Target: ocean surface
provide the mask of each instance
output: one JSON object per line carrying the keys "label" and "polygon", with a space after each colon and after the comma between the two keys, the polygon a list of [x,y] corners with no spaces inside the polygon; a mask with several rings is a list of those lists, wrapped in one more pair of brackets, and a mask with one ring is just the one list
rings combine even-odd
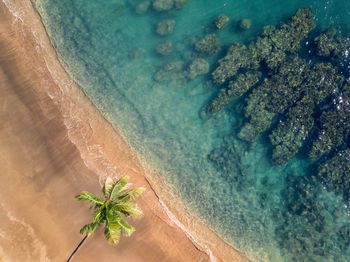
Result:
{"label": "ocean surface", "polygon": [[[286,163],[279,165],[272,160],[272,147],[267,136],[271,133],[268,129],[250,143],[239,138],[238,134],[244,120],[245,97],[237,99],[215,114],[206,114],[205,109],[209,103],[225,85],[212,84],[210,73],[216,68],[218,59],[225,56],[228,46],[235,41],[244,44],[254,41],[265,25],[277,25],[288,20],[299,8],[311,7],[315,16],[316,28],[314,32],[333,27],[340,35],[350,35],[350,0],[242,0],[238,1],[188,0],[185,6],[167,11],[156,11],[143,0],[111,0],[95,1],[73,0],[33,0],[54,45],[67,70],[105,117],[123,132],[131,146],[154,167],[159,170],[164,178],[181,197],[187,207],[200,217],[224,239],[256,261],[350,261],[350,211],[347,200],[344,195],[328,188],[318,179],[313,167],[315,163],[302,150]],[[197,54],[194,49],[194,41],[209,33],[216,33],[220,43],[220,51],[212,55]],[[209,73],[190,79],[183,73],[197,56],[203,57],[209,64]],[[221,30],[215,29],[213,23],[219,14],[226,14],[230,20],[226,27]],[[172,42],[172,51],[165,56],[156,52],[157,46],[166,41]],[[174,20],[160,29],[174,30],[167,35],[157,35],[157,24],[164,19]],[[248,19],[252,26],[245,30],[239,27],[241,19]],[[301,53],[310,53],[309,40],[304,39]],[[346,60],[342,65],[342,75],[349,77]]]}

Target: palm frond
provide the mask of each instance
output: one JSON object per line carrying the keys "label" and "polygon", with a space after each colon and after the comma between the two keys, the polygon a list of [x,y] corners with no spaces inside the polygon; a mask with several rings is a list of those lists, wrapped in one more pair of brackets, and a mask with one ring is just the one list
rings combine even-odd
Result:
{"label": "palm frond", "polygon": [[128,177],[124,176],[117,180],[111,177],[107,177],[102,188],[104,198],[102,199],[87,191],[83,191],[75,197],[78,200],[87,200],[94,209],[92,216],[92,222],[82,227],[79,233],[89,236],[101,225],[104,224],[104,235],[109,244],[115,245],[119,243],[121,235],[130,236],[136,229],[128,223],[124,218],[128,217],[139,218],[142,216],[142,212],[133,200],[140,195],[144,190],[144,188],[131,188],[131,184],[128,183]]}
{"label": "palm frond", "polygon": [[103,205],[103,200],[91,193],[86,191],[82,191],[81,193],[74,197],[76,198],[76,199],[81,201],[82,200],[86,200],[90,202],[90,204],[98,206]]}
{"label": "palm frond", "polygon": [[108,224],[108,227],[106,224],[104,231],[104,235],[109,244],[116,245],[118,244],[120,239],[121,233],[121,228],[118,222],[112,222]]}
{"label": "palm frond", "polygon": [[104,231],[104,235],[108,243],[115,245],[118,244],[120,237],[122,229],[119,222],[120,218],[114,214],[113,213],[112,211],[107,209],[106,212],[106,222]]}
{"label": "palm frond", "polygon": [[110,196],[109,196],[111,200],[115,200],[124,192],[130,187],[130,183],[129,185],[128,182],[129,178],[126,176],[124,176],[122,177],[116,181],[111,190]]}
{"label": "palm frond", "polygon": [[123,204],[117,204],[112,207],[113,212],[119,212],[125,215],[126,217],[141,218],[143,214],[141,210],[138,207],[138,206],[130,202],[131,203]]}
{"label": "palm frond", "polygon": [[143,187],[138,187],[134,188],[128,191],[128,196],[129,194],[131,198],[134,199],[135,199],[141,195],[145,190],[145,188]]}
{"label": "palm frond", "polygon": [[118,202],[123,202],[125,200],[133,200],[141,195],[145,190],[145,188],[143,187],[135,187],[135,188],[128,190],[127,190],[124,192],[120,192],[121,194],[119,195]]}
{"label": "palm frond", "polygon": [[95,212],[93,214],[92,219],[94,223],[98,223],[101,224],[103,222],[104,218],[104,206],[102,206],[95,210]]}
{"label": "palm frond", "polygon": [[112,190],[115,183],[115,179],[113,177],[109,176],[105,179],[104,184],[102,188],[102,191],[105,197],[108,198],[110,197],[111,191]]}
{"label": "palm frond", "polygon": [[80,230],[80,232],[81,234],[89,236],[94,233],[94,232],[97,228],[99,225],[99,223],[92,222],[94,223],[87,224],[83,226]]}
{"label": "palm frond", "polygon": [[128,194],[124,194],[122,195],[117,198],[112,200],[113,203],[116,204],[126,204],[132,202],[132,199],[130,195]]}
{"label": "palm frond", "polygon": [[118,222],[121,228],[122,234],[125,236],[130,236],[135,230],[136,229],[124,220],[122,219],[120,220],[118,220]]}

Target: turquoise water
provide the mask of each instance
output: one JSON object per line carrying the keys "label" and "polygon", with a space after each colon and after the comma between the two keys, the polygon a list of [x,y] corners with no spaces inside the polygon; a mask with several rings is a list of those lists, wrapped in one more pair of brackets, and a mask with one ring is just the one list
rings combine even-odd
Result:
{"label": "turquoise water", "polygon": [[[305,1],[249,0],[233,1],[191,0],[181,9],[168,12],[156,12],[149,9],[145,14],[137,14],[134,6],[143,1],[110,0],[98,1],[68,0],[35,0],[35,4],[41,15],[52,41],[68,70],[103,114],[127,135],[128,142],[150,163],[162,172],[165,178],[177,191],[187,205],[225,239],[257,261],[350,261],[350,225],[349,210],[342,196],[326,189],[313,175],[312,162],[301,154],[294,158],[285,165],[278,166],[271,161],[271,147],[264,134],[251,143],[245,142],[236,137],[244,119],[242,111],[243,99],[239,99],[224,110],[209,117],[203,115],[203,109],[216,94],[219,87],[211,85],[209,73],[192,81],[185,79],[179,70],[163,81],[156,81],[154,76],[161,66],[172,61],[179,61],[177,65],[186,67],[193,57],[193,40],[212,31],[212,24],[218,14],[223,13],[230,17],[229,25],[219,32],[221,51],[207,59],[211,70],[215,69],[217,59],[223,57],[229,44],[235,41],[246,43],[253,41],[264,25],[275,25],[293,15],[298,8],[311,6],[316,17],[317,30],[333,27],[343,34],[350,33],[350,2],[343,0],[309,0]],[[155,34],[157,22],[170,18],[176,21],[174,32],[166,37]],[[166,40],[173,42],[173,52],[164,57],[156,53],[155,47]],[[252,19],[252,27],[245,31],[239,29],[237,25],[242,18]],[[295,209],[315,213],[315,218],[311,219]]]}

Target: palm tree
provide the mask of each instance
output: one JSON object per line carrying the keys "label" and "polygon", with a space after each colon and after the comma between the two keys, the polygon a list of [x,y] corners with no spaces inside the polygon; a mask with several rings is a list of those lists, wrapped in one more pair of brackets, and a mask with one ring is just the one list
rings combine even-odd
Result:
{"label": "palm tree", "polygon": [[128,183],[128,177],[124,176],[119,179],[116,179],[109,177],[105,180],[102,188],[103,198],[100,198],[91,193],[86,191],[83,191],[78,195],[74,197],[78,200],[88,201],[90,205],[90,208],[94,210],[92,217],[92,222],[83,226],[80,230],[80,232],[84,237],[72,253],[66,262],[69,262],[82,245],[87,238],[93,234],[100,225],[104,225],[104,235],[109,244],[116,245],[119,243],[120,235],[129,236],[136,230],[124,219],[129,217],[138,218],[142,217],[142,212],[138,207],[134,201],[144,190],[142,187],[132,188],[130,183]]}

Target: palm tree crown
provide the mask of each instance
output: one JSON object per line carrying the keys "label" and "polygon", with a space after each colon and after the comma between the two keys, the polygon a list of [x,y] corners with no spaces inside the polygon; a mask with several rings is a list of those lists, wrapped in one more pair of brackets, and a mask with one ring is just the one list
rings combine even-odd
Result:
{"label": "palm tree crown", "polygon": [[109,244],[115,245],[119,243],[120,237],[122,235],[129,236],[136,230],[124,219],[129,217],[138,218],[142,217],[142,212],[134,201],[145,189],[141,187],[131,188],[131,184],[128,183],[128,177],[124,176],[119,179],[114,179],[109,177],[105,180],[102,188],[103,198],[100,198],[89,192],[83,191],[75,197],[78,200],[88,201],[94,211],[92,217],[92,222],[84,226],[80,229],[80,233],[86,236],[91,236],[100,225],[104,225],[104,235]]}
{"label": "palm tree crown", "polygon": [[111,177],[107,177],[102,188],[103,198],[98,197],[91,193],[86,191],[83,191],[78,195],[74,197],[78,200],[88,201],[91,207],[94,211],[92,217],[92,222],[84,226],[80,229],[80,233],[84,235],[84,237],[79,243],[66,261],[70,262],[73,257],[89,236],[91,236],[100,225],[104,225],[104,236],[110,244],[115,245],[119,243],[120,237],[122,235],[129,236],[136,230],[125,219],[129,217],[139,218],[142,216],[142,212],[138,207],[134,201],[144,190],[142,187],[132,188],[130,183],[128,183],[128,177],[124,176],[119,179],[115,179]]}

